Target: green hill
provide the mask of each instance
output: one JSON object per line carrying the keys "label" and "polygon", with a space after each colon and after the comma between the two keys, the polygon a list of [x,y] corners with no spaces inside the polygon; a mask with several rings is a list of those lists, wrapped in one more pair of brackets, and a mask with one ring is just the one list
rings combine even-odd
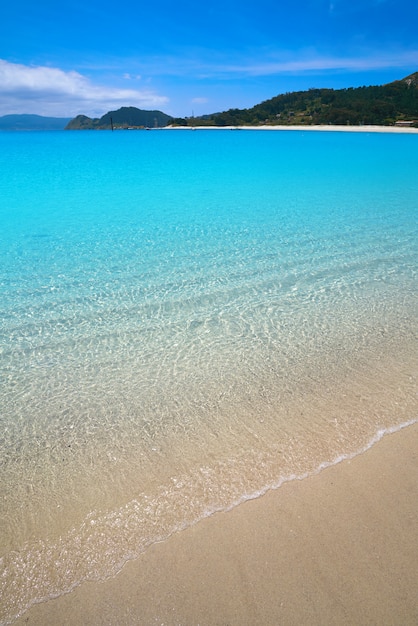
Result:
{"label": "green hill", "polygon": [[373,86],[335,90],[331,89],[313,89],[279,95],[248,109],[233,109],[199,118],[175,119],[173,123],[200,126],[279,125],[311,125],[316,124],[357,125],[361,124],[388,125],[409,121],[418,127],[418,72],[403,79],[381,86]]}
{"label": "green hill", "polygon": [[140,128],[157,128],[166,126],[173,121],[171,117],[160,111],[153,110],[153,111],[142,110],[134,107],[123,107],[116,111],[111,111],[107,113],[100,118],[90,118],[84,115],[80,115],[71,120],[66,126],[66,130],[108,130],[112,128],[117,129]]}

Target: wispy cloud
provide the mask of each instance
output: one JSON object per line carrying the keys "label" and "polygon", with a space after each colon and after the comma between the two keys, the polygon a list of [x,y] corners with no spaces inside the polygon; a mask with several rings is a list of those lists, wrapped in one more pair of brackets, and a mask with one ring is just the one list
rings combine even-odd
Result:
{"label": "wispy cloud", "polygon": [[0,59],[0,114],[33,112],[45,115],[72,116],[81,113],[89,115],[101,115],[108,110],[125,105],[133,105],[142,108],[158,108],[168,103],[168,98],[157,94],[150,90],[124,89],[118,87],[95,84],[85,76],[75,71],[64,71],[58,68],[42,66],[30,66],[8,62]]}
{"label": "wispy cloud", "polygon": [[[160,109],[175,115],[182,115],[191,104],[206,105],[209,101],[202,97],[193,97],[193,93],[206,93],[215,107],[225,106],[225,97],[219,105],[215,90],[219,85],[233,93],[232,83],[246,84],[246,80],[255,77],[271,78],[273,94],[281,78],[285,80],[290,76],[314,77],[356,73],[377,73],[382,70],[398,69],[404,73],[415,71],[418,66],[418,49],[373,51],[361,50],[351,55],[325,55],[312,48],[297,51],[265,49],[229,53],[206,49],[184,48],[169,56],[116,59],[111,65],[102,67],[90,66],[89,75],[98,77],[93,79],[77,71],[66,71],[57,67],[24,65],[0,59],[0,115],[11,113],[36,113],[45,115],[73,117],[80,113],[99,118],[105,112],[127,106],[149,109]],[[159,94],[151,84],[166,85],[165,92],[170,94],[170,98]]]}
{"label": "wispy cloud", "polygon": [[318,50],[311,48],[295,51],[267,49],[253,50],[237,54],[233,52],[223,53],[214,50],[193,48],[193,50],[181,49],[176,55],[144,58],[140,61],[131,59],[124,62],[128,67],[131,63],[135,68],[135,72],[156,77],[168,77],[195,81],[238,79],[254,76],[267,76],[292,74],[326,73],[331,71],[340,72],[367,72],[377,70],[386,70],[405,67],[418,67],[418,49],[405,50],[399,49],[380,51],[363,50],[347,56],[321,54]]}
{"label": "wispy cloud", "polygon": [[[254,54],[249,58],[236,59],[229,63],[218,59],[206,61],[202,59],[198,65],[195,60],[183,60],[178,69],[179,75],[194,74],[201,79],[216,78],[231,79],[249,76],[267,76],[292,74],[326,73],[331,71],[346,72],[365,72],[406,67],[418,67],[418,49],[406,51],[387,51],[381,54],[367,54],[344,57],[340,56],[320,55],[314,50],[308,50],[297,53],[284,52],[271,52],[258,55]],[[169,73],[174,74],[176,70],[175,65],[171,62]],[[161,67],[161,73],[166,72],[167,64]],[[153,68],[155,75],[159,73],[158,66]]]}
{"label": "wispy cloud", "polygon": [[262,61],[218,66],[217,71],[230,74],[238,74],[258,76],[291,73],[303,73],[337,71],[354,71],[358,72],[418,65],[418,49],[413,51],[388,53],[381,55],[350,57],[326,56],[317,56],[311,54],[298,58],[281,60],[267,59]]}

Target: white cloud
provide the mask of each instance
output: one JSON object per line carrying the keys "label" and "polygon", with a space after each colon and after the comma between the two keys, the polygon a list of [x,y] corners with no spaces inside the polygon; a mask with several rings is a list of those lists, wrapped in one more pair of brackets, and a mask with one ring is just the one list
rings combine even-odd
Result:
{"label": "white cloud", "polygon": [[141,80],[142,78],[142,76],[138,74],[134,75],[133,75],[129,73],[124,73],[123,76],[124,79],[129,80]]}
{"label": "white cloud", "polygon": [[197,104],[205,104],[209,102],[208,98],[204,97],[196,97],[192,99],[192,103]]}
{"label": "white cloud", "polygon": [[86,77],[75,71],[66,72],[58,68],[39,66],[29,66],[13,63],[0,59],[0,115],[11,113],[35,113],[43,115],[70,117],[82,113],[92,116],[99,116],[109,110],[123,106],[136,106],[140,108],[160,108],[168,103],[168,98],[157,94],[150,90],[123,89],[116,87],[95,84]]}

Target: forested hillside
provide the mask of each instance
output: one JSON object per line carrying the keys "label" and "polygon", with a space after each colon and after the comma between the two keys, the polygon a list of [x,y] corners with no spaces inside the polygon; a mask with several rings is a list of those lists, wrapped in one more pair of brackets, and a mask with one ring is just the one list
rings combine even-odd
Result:
{"label": "forested hillside", "polygon": [[248,109],[234,109],[198,118],[176,119],[174,123],[192,125],[238,126],[267,124],[274,125],[307,125],[316,124],[357,125],[361,124],[390,125],[403,121],[413,121],[418,127],[418,72],[401,80],[385,85],[342,89],[338,90],[328,89],[313,89],[279,95]]}

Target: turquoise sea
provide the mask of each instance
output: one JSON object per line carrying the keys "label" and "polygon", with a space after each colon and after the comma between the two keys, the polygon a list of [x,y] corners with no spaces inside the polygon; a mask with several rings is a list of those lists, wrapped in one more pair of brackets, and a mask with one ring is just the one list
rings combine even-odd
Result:
{"label": "turquoise sea", "polygon": [[1,132],[0,139],[0,624],[9,624],[34,604],[65,594],[87,581],[107,579],[155,543],[217,511],[228,510],[243,501],[366,450],[383,435],[417,421],[416,382],[417,360],[418,136],[380,133],[152,130],[148,132]]}

